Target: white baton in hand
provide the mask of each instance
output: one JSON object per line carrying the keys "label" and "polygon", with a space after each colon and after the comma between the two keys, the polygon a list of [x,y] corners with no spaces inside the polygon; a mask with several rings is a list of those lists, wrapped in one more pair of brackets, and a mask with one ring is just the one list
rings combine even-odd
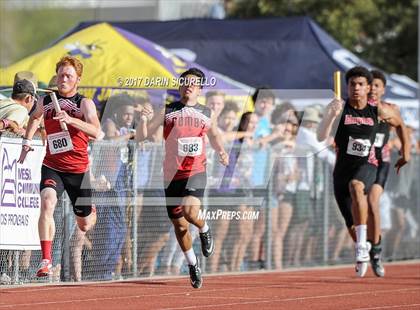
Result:
{"label": "white baton in hand", "polygon": [[[61,111],[61,109],[56,96],[55,92],[51,92],[50,95],[50,96],[52,100],[53,105],[56,112],[57,113]],[[61,121],[60,120],[60,125],[63,131],[68,131],[67,124]]]}

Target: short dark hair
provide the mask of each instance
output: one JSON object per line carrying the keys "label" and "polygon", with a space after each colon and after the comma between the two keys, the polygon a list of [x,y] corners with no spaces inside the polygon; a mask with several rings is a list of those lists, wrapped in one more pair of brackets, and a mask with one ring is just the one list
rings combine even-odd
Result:
{"label": "short dark hair", "polygon": [[366,68],[362,66],[355,66],[347,71],[345,75],[346,84],[348,84],[349,80],[354,77],[365,77],[369,85],[372,83],[373,79],[371,72]]}
{"label": "short dark hair", "polygon": [[284,123],[288,121],[289,117],[286,113],[287,111],[292,110],[296,118],[298,117],[296,110],[296,109],[293,104],[287,101],[281,104],[277,106],[276,106],[271,115],[271,119],[270,120],[272,125],[277,125],[281,123]]}
{"label": "short dark hair", "polygon": [[256,100],[259,99],[271,98],[271,99],[275,100],[275,94],[271,91],[269,87],[265,86],[263,86],[256,89],[252,97],[254,106],[255,106]]}
{"label": "short dark hair", "polygon": [[201,83],[200,84],[201,89],[205,80],[205,76],[204,72],[197,68],[193,67],[194,68],[189,68],[188,70],[184,72],[180,75],[180,79],[182,79],[186,77],[188,75],[193,75],[199,78]]}
{"label": "short dark hair", "polygon": [[369,71],[371,72],[373,79],[380,79],[383,83],[385,87],[387,81],[385,76],[384,73],[378,70],[373,70]]}
{"label": "short dark hair", "polygon": [[229,112],[234,111],[232,112],[237,113],[239,112],[239,108],[235,101],[231,100],[225,102],[225,105],[223,109],[220,113],[220,115],[222,115]]}

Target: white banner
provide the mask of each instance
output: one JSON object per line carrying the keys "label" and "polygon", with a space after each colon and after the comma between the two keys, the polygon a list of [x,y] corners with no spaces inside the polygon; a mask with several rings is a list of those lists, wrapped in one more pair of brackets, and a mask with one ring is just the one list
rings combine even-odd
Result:
{"label": "white banner", "polygon": [[45,153],[45,148],[40,141],[34,141],[33,146],[35,150],[33,152],[29,152],[24,163],[20,164],[17,162],[21,151],[21,147],[22,139],[0,137],[0,213],[0,249],[19,250],[35,250],[40,249],[40,245],[38,233],[38,220],[40,212],[40,188],[41,166]]}

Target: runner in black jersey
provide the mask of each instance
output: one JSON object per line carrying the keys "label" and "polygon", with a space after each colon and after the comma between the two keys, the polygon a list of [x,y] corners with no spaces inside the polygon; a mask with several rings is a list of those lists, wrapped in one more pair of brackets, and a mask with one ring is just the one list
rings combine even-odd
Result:
{"label": "runner in black jersey", "polygon": [[[376,276],[381,277],[385,276],[385,270],[381,261],[381,227],[379,203],[382,194],[384,190],[390,167],[390,150],[388,144],[390,129],[390,124],[379,118],[379,123],[374,142],[375,150],[375,154],[378,161],[378,167],[375,181],[368,195],[369,205],[368,228],[368,239],[372,246],[370,251],[371,265]],[[369,98],[369,104],[376,106],[378,102],[396,109],[396,105],[391,105],[382,101],[382,97],[385,93],[386,79],[383,73],[377,70],[372,70],[373,81]],[[408,159],[410,156],[410,146],[406,143],[403,147],[404,157]],[[402,126],[399,135],[405,134],[405,126]]]}
{"label": "runner in black jersey", "polygon": [[[371,89],[372,77],[371,73],[365,67],[354,67],[347,72],[345,77],[347,85],[348,99],[345,103],[337,98],[331,102],[318,129],[318,140],[325,140],[331,133],[335,133],[335,139],[337,159],[333,175],[334,185],[334,193],[339,207],[351,235],[356,244],[356,272],[358,276],[363,277],[367,270],[367,263],[370,259],[367,238],[368,201],[367,195],[376,178],[377,163],[373,146],[378,124],[378,116],[392,125],[399,128],[403,126],[401,119],[394,109],[380,103],[376,106],[368,105],[368,95]],[[405,164],[408,159],[403,156],[396,164],[397,170]]]}

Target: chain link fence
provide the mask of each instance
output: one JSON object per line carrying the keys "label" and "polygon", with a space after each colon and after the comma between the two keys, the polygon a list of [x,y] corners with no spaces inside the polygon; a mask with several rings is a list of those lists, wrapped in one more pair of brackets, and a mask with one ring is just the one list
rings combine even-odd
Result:
{"label": "chain link fence", "polygon": [[[332,181],[332,165],[325,159],[288,152],[286,148],[240,148],[229,146],[231,157],[236,156],[236,167],[230,172],[219,164],[217,156],[212,150],[208,150],[207,186],[203,210],[200,215],[207,220],[214,234],[216,246],[214,255],[208,259],[202,258],[202,268],[207,273],[249,271],[261,269],[284,270],[306,266],[321,266],[353,262],[354,247],[334,199]],[[121,143],[102,141],[91,144],[91,178],[98,219],[95,228],[84,235],[77,227],[69,200],[65,195],[60,199],[54,214],[56,233],[53,245],[53,273],[48,279],[38,280],[34,275],[41,256],[40,251],[22,251],[0,250],[0,271],[2,284],[16,284],[32,282],[87,281],[122,279],[134,277],[151,277],[155,275],[175,275],[187,273],[184,256],[177,243],[165,206],[162,166],[164,151],[162,144],[142,143]],[[419,156],[413,156],[408,166],[403,168],[401,174],[390,173],[385,193],[381,201],[382,237],[384,261],[420,258],[420,239],[417,228],[420,222]],[[195,252],[201,253],[197,228],[191,227]]]}

